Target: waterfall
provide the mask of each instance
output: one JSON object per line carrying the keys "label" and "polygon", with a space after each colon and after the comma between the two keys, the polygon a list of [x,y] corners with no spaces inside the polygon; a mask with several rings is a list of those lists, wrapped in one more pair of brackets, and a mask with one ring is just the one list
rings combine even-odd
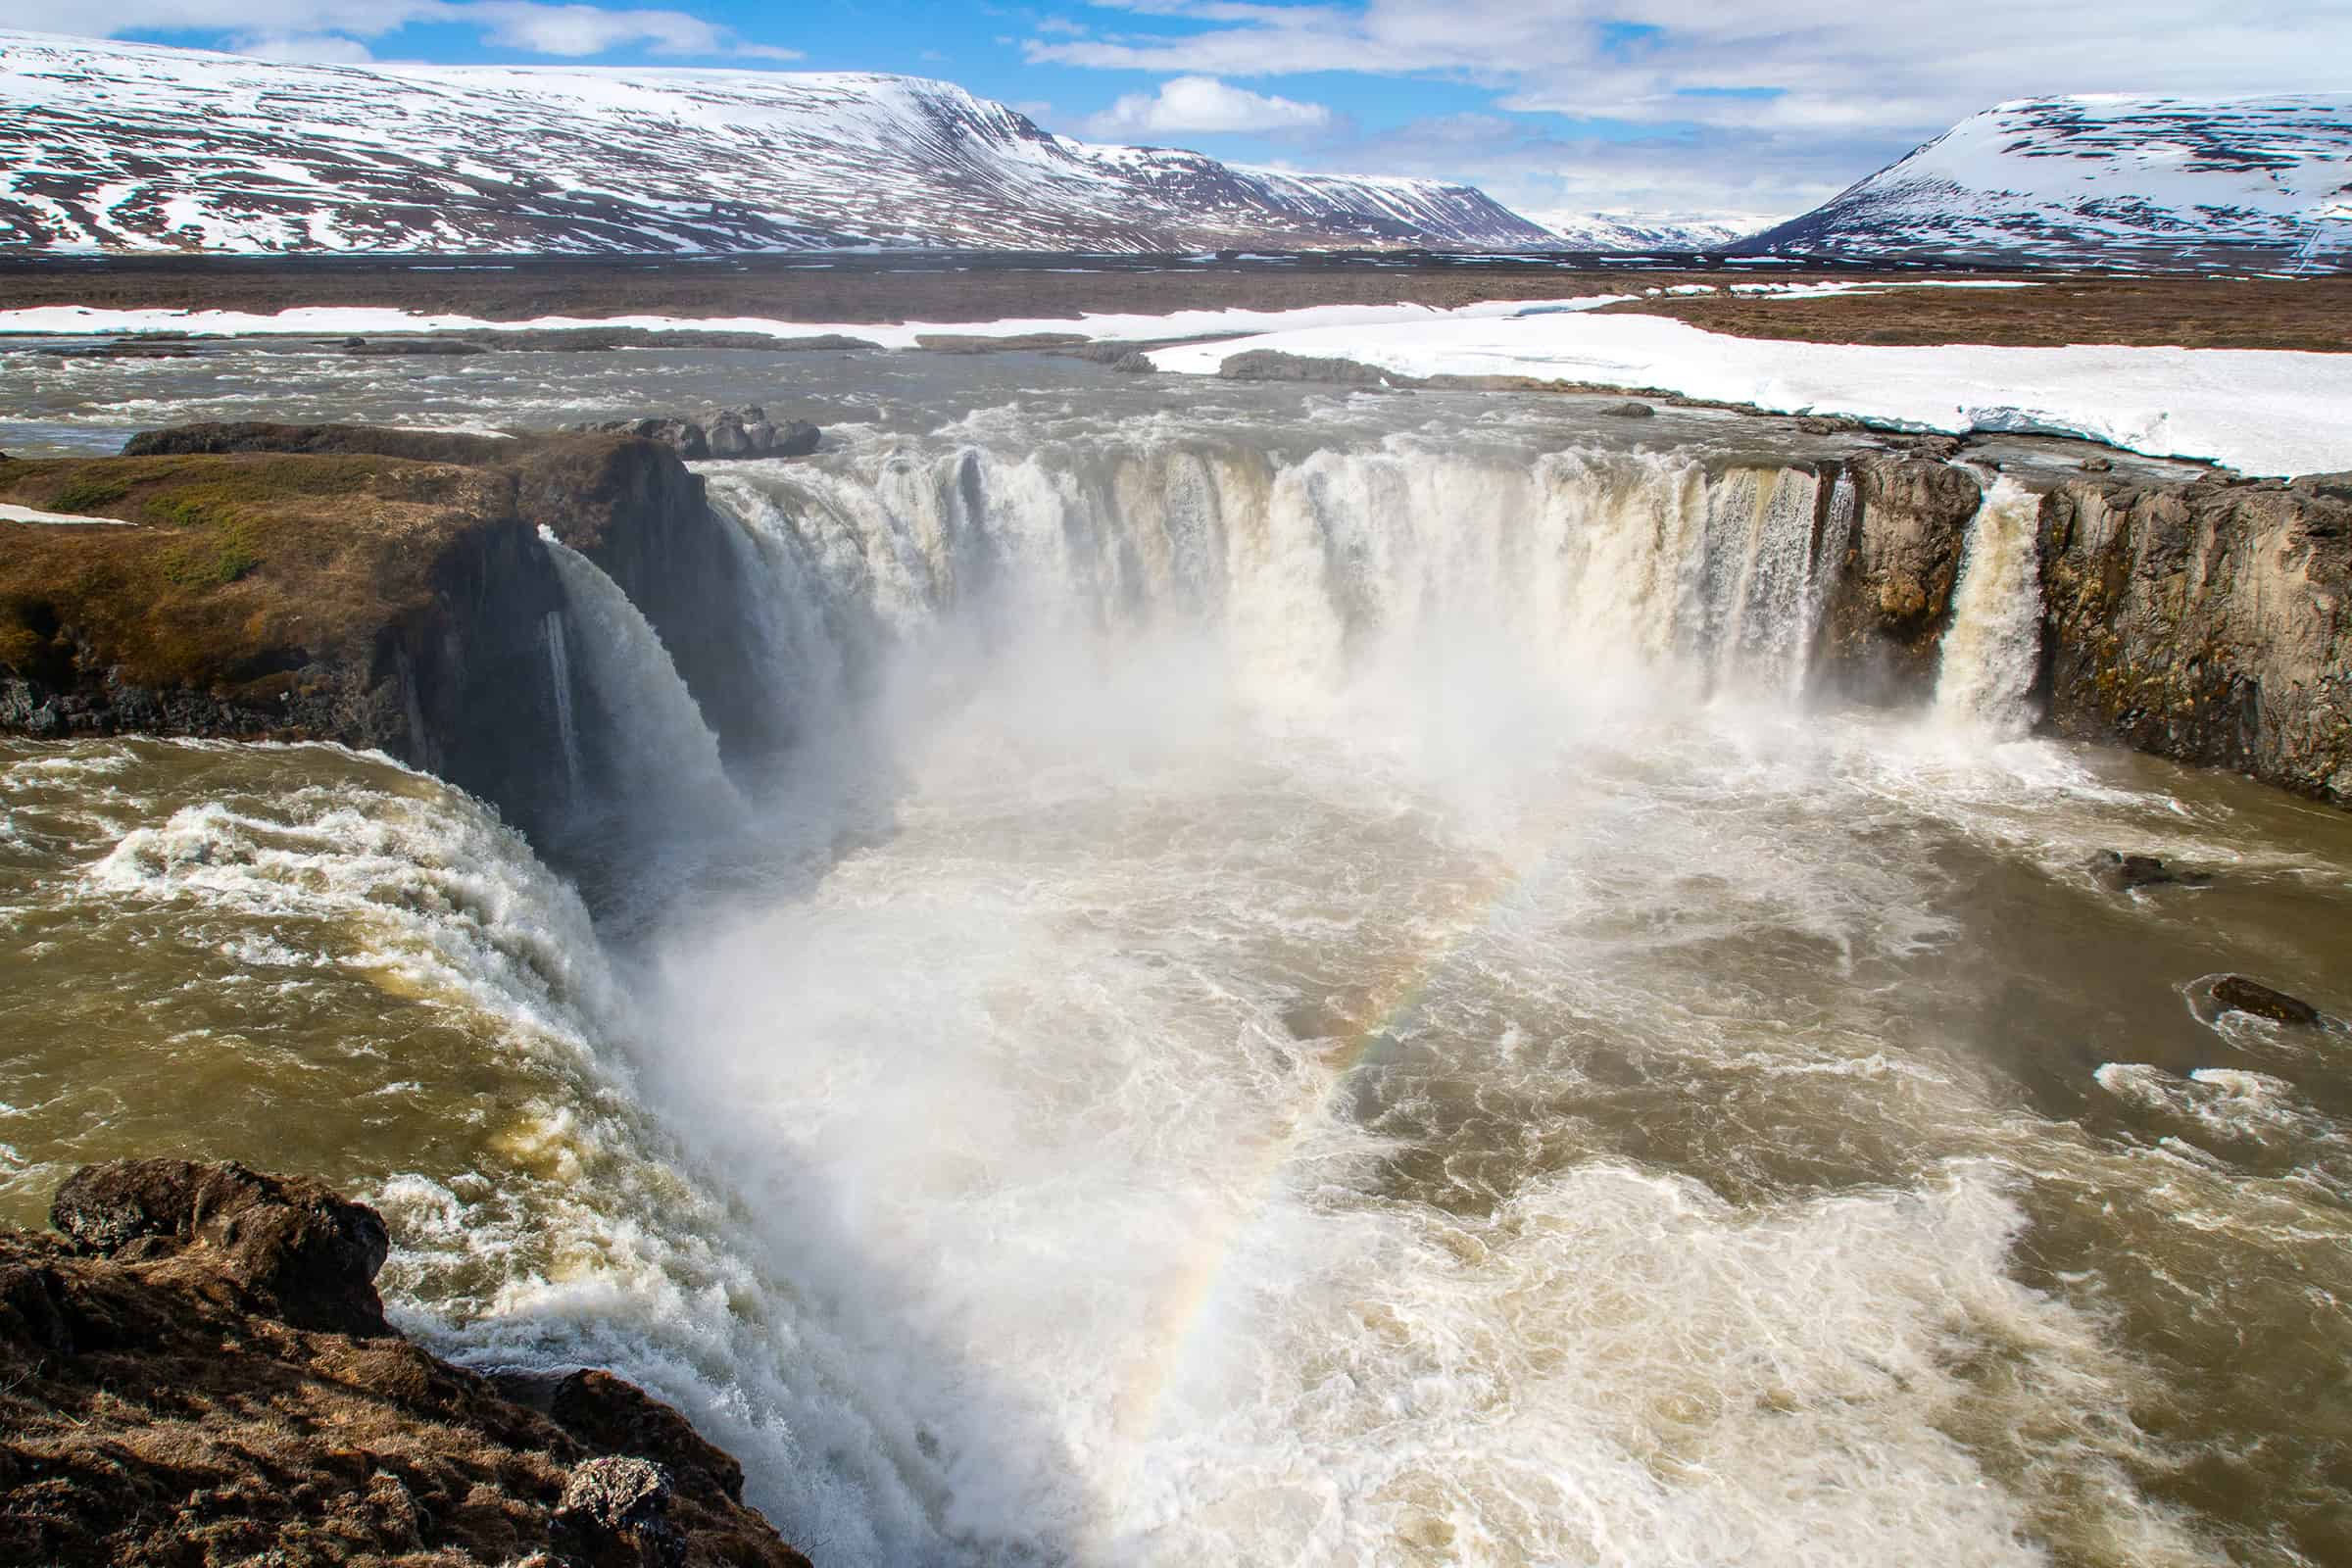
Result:
{"label": "waterfall", "polygon": [[[741,524],[769,602],[758,630],[791,690],[834,693],[879,649],[907,647],[948,630],[988,642],[1054,638],[1079,644],[1163,631],[1200,637],[1248,699],[1284,704],[1337,695],[1377,668],[1408,669],[1454,651],[1487,647],[1550,681],[1593,690],[1637,675],[1669,678],[1678,663],[1699,687],[1801,697],[1823,594],[1817,552],[1823,482],[1807,468],[1740,467],[1712,478],[1689,460],[1633,454],[1466,455],[1394,439],[1377,447],[1326,448],[1289,459],[1199,441],[1131,436],[1026,446],[876,449],[822,464],[714,473],[711,499]],[[1853,487],[1841,478],[1827,504],[1834,530],[1851,521]]]}
{"label": "waterfall", "polygon": [[546,650],[555,710],[565,769],[567,801],[576,806],[582,798],[582,768],[571,696],[571,681],[562,611],[549,611],[543,618],[542,639]]}
{"label": "waterfall", "polygon": [[1811,660],[1825,598],[1856,515],[1857,492],[1851,474],[1841,469],[1835,478],[1821,528],[1814,535],[1797,614],[1802,629],[1789,671],[1789,695],[1802,696],[1811,671]]}
{"label": "waterfall", "polygon": [[1767,690],[1800,691],[1804,660],[1812,635],[1810,586],[1818,480],[1804,469],[1736,470],[1710,494],[1708,584],[1718,613],[1711,640],[1716,677],[1722,684]]}
{"label": "waterfall", "polygon": [[807,732],[840,710],[848,695],[849,672],[843,647],[857,640],[837,623],[858,613],[858,606],[834,602],[826,592],[824,569],[813,557],[809,535],[773,494],[736,474],[718,473],[708,479],[710,497],[721,514],[741,524],[728,532],[740,574],[759,587],[744,598],[753,608],[754,625],[772,691],[795,731]]}
{"label": "waterfall", "polygon": [[543,527],[540,534],[564,588],[572,632],[581,643],[590,684],[603,710],[623,799],[634,804],[658,804],[681,813],[715,814],[721,821],[734,818],[743,803],[722,768],[718,742],[654,629],[622,590],[592,561],[562,543]]}
{"label": "waterfall", "polygon": [[1969,526],[1950,626],[1944,636],[1935,708],[1939,718],[1977,728],[2001,738],[2018,738],[2030,731],[2037,718],[2031,699],[2038,666],[2041,609],[2037,556],[2037,498],[2004,475],[1988,491]]}

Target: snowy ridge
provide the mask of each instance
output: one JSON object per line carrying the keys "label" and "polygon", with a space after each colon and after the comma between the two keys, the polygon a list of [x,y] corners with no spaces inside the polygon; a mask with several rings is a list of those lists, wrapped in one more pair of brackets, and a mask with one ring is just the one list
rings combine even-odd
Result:
{"label": "snowy ridge", "polygon": [[1721,221],[1682,221],[1630,219],[1599,213],[1564,211],[1529,214],[1531,218],[1552,233],[1567,249],[1605,252],[1699,252],[1725,249],[1754,228]]}
{"label": "snowy ridge", "polygon": [[2104,95],[2019,100],[1983,112],[1814,211],[1741,243],[1740,252],[1895,258],[1935,256],[2036,263],[2192,267],[2266,265],[2287,270],[2330,270],[2352,265],[2352,93],[2230,99],[2187,99]]}
{"label": "snowy ridge", "polygon": [[1468,186],[1233,170],[1196,153],[1090,146],[1050,135],[1015,111],[937,80],[878,74],[571,68],[361,68],[275,63],[192,50],[0,32],[0,249],[74,251],[697,253],[870,245],[1155,252],[1234,245],[1466,248],[1544,246],[1551,236]]}

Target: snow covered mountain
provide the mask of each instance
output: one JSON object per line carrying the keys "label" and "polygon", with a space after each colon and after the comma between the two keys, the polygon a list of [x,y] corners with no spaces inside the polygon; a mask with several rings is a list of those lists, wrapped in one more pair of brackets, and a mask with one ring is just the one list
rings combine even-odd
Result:
{"label": "snow covered mountain", "polygon": [[1736,224],[1708,221],[1682,222],[1620,218],[1605,214],[1562,211],[1527,215],[1553,234],[1561,248],[1604,252],[1688,252],[1721,250],[1752,230]]}
{"label": "snow covered mountain", "polygon": [[1958,257],[2012,262],[2186,267],[2261,265],[2336,268],[2352,265],[2352,94],[2225,99],[2187,99],[2098,95],[2019,100],[1983,112],[1823,206],[1736,246],[1740,252],[1855,257]]}
{"label": "snow covered mountain", "polygon": [[1471,187],[1419,180],[1305,175],[1231,167],[1187,151],[1092,146],[1049,134],[1018,113],[945,82],[883,74],[477,67],[346,67],[268,62],[200,51],[0,31],[0,250],[74,251],[687,253],[878,245],[1047,250],[1162,251],[1219,247],[1532,248],[1552,236]]}

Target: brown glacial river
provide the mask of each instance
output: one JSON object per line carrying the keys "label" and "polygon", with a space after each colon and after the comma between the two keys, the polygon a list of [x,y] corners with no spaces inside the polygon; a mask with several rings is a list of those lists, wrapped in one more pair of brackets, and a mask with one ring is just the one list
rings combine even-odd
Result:
{"label": "brown glacial river", "polygon": [[[769,776],[710,777],[662,653],[575,593],[566,647],[644,749],[652,802],[533,849],[477,803],[385,760],[336,750],[122,741],[0,745],[0,1218],[29,1224],[76,1161],[173,1151],[322,1175],[383,1207],[397,1242],[382,1284],[403,1326],[477,1364],[608,1364],[680,1404],[746,1464],[751,1497],[820,1564],[2314,1564],[2352,1560],[2352,1035],[2219,1011],[2210,983],[2235,971],[2352,1014],[2352,817],[2237,779],[2026,736],[2033,606],[2017,599],[2014,516],[1987,503],[1936,705],[1877,714],[1800,699],[1813,597],[1783,521],[1812,514],[1812,478],[1697,461],[1742,436],[1696,416],[1605,448],[1532,403],[1213,388],[1175,412],[1087,367],[926,371],[1045,383],[934,386],[863,423],[834,408],[830,450],[808,465],[709,465],[767,607],[759,628],[805,740]],[[450,403],[318,377],[315,411],[438,423],[608,408],[598,365],[508,367]],[[96,445],[122,384],[48,393],[39,440]],[[2112,848],[2213,872],[2213,885],[2109,892],[2084,867]],[[101,368],[172,416],[219,382],[163,362]],[[681,364],[677,387],[742,393],[742,369]]]}

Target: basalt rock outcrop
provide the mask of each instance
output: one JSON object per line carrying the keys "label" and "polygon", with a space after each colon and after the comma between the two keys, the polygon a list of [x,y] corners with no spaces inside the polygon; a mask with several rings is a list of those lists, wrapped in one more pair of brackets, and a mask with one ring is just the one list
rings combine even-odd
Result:
{"label": "basalt rock outcrop", "polygon": [[605,421],[577,427],[603,433],[622,433],[663,443],[687,460],[799,457],[816,452],[822,437],[818,426],[802,420],[771,421],[762,407],[754,405],[738,409],[722,409],[700,419],[672,416]]}
{"label": "basalt rock outcrop", "polygon": [[1935,691],[1942,636],[1949,626],[1969,523],[1982,503],[1983,489],[1972,473],[1929,457],[1873,452],[1843,465],[1852,500],[1843,517],[1835,509],[1836,485],[1822,486],[1815,559],[1828,581],[1813,662],[1816,677],[1849,699],[1886,704],[1924,702]]}
{"label": "basalt rock outcrop", "polygon": [[[384,751],[493,801],[528,830],[561,806],[561,708],[588,710],[587,691],[557,693],[549,631],[565,599],[539,534],[541,527],[603,566],[648,616],[724,744],[738,752],[773,746],[740,608],[743,545],[670,448],[622,433],[508,438],[335,425],[203,424],[139,435],[115,460],[0,461],[0,503],[107,521],[0,523],[0,730],[53,738],[122,732],[236,738],[321,739]],[[582,727],[589,782],[613,775],[601,726]]]}
{"label": "basalt rock outcrop", "polygon": [[2043,498],[2038,522],[2048,722],[2063,734],[2129,746],[2188,762],[2241,771],[2309,796],[2352,806],[2352,477],[2338,474],[2281,484],[2207,479],[2187,485],[2149,487],[2110,478],[2071,480]]}
{"label": "basalt rock outcrop", "polygon": [[50,1236],[0,1229],[0,1562],[66,1568],[229,1563],[308,1564],[395,1562],[432,1568],[526,1563],[555,1568],[803,1568],[807,1564],[742,1497],[742,1470],[675,1411],[602,1371],[487,1376],[442,1361],[385,1325],[372,1282],[387,1246],[381,1217],[313,1182],[175,1159],[88,1166],[59,1190]]}

